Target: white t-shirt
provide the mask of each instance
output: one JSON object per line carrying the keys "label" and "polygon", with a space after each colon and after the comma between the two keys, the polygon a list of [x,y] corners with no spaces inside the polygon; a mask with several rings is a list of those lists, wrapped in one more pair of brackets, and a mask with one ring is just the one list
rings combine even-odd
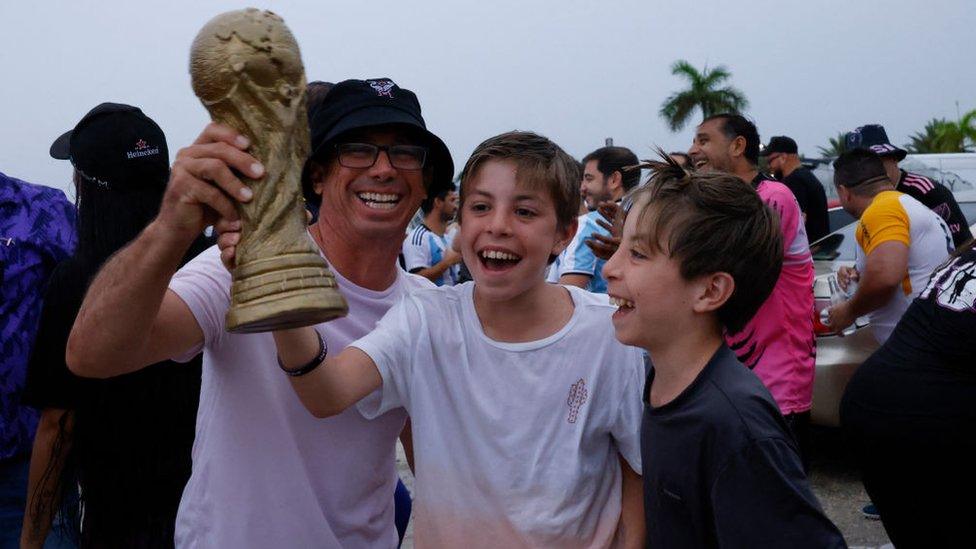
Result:
{"label": "white t-shirt", "polygon": [[634,471],[641,471],[639,441],[643,368],[640,351],[617,342],[610,319],[613,309],[604,296],[568,287],[576,308],[567,324],[555,334],[542,340],[522,343],[501,343],[486,337],[474,308],[472,282],[456,286],[414,292],[393,306],[374,331],[352,344],[367,353],[375,362],[383,379],[382,400],[360,401],[359,408],[368,418],[404,407],[410,413],[415,453],[414,535],[417,547],[602,547],[610,544],[620,519],[621,473],[618,454],[623,456]]}
{"label": "white t-shirt", "polygon": [[867,258],[880,244],[889,241],[901,242],[909,247],[907,270],[899,289],[895,290],[886,304],[870,313],[871,329],[879,343],[885,342],[910,304],[926,286],[933,271],[948,258],[954,247],[951,232],[943,219],[937,214],[911,196],[895,191],[883,191],[876,195],[859,220],[855,235],[858,244],[856,264],[859,273],[865,273]]}
{"label": "white t-shirt", "polygon": [[[393,499],[396,483],[395,444],[407,416],[399,409],[369,421],[353,408],[330,419],[316,419],[301,405],[286,376],[278,367],[272,334],[232,334],[225,332],[225,316],[229,306],[230,273],[222,266],[216,245],[187,264],[173,278],[169,286],[189,307],[204,333],[202,388],[192,456],[192,474],[184,491],[177,516],[175,540],[178,547],[288,548],[299,547],[371,548],[396,546]],[[398,270],[398,278],[389,289],[379,292],[362,289],[336,273],[337,282],[349,305],[349,316],[329,322],[325,332],[329,349],[339,349],[372,330],[378,320],[403,293],[432,286],[428,280]],[[198,347],[180,358],[187,359],[200,351]]]}

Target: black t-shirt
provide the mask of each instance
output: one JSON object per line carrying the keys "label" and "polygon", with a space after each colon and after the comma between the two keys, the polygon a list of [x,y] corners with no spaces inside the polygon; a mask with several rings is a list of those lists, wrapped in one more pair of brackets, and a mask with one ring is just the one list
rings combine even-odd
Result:
{"label": "black t-shirt", "polygon": [[75,418],[71,444],[62,482],[79,481],[85,503],[83,542],[99,546],[172,547],[174,521],[182,490],[190,475],[192,448],[201,381],[201,356],[186,364],[162,362],[130,374],[103,380],[78,378],[69,371],[65,362],[66,343],[94,269],[77,258],[71,258],[56,266],[44,300],[36,341],[28,367],[23,403],[39,409],[58,408],[70,410]]}
{"label": "black t-shirt", "polygon": [[940,183],[933,181],[925,176],[901,170],[901,177],[895,189],[911,196],[942,217],[948,226],[952,235],[954,244],[957,248],[973,237],[968,224],[957,202],[949,189]]}
{"label": "black t-shirt", "polygon": [[812,243],[829,233],[829,225],[826,193],[824,187],[811,171],[801,166],[796,169],[783,179],[784,184],[790,188],[797,200],[801,210],[806,216],[805,226],[809,242]]}
{"label": "black t-shirt", "polygon": [[[848,417],[854,406],[871,412],[872,417],[883,415],[959,421],[968,433],[976,422],[976,303],[976,246],[972,246],[934,272],[927,286],[911,304],[888,339],[856,372],[847,387],[842,406],[842,416]],[[957,436],[960,432],[947,423],[948,430],[931,436]],[[877,429],[886,430],[885,422],[879,419]],[[897,438],[901,433],[888,433]]]}
{"label": "black t-shirt", "polygon": [[672,402],[655,409],[647,402],[654,375],[652,368],[645,387],[645,407],[641,437],[645,509],[648,547],[677,548],[704,547],[845,547],[844,538],[823,512],[807,481],[794,440],[772,397],[756,376],[738,361],[732,351],[722,345],[693,383]]}

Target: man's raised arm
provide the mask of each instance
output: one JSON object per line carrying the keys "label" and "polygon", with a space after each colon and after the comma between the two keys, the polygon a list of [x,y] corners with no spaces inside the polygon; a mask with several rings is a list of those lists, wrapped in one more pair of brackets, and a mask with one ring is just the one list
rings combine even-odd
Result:
{"label": "man's raised arm", "polygon": [[231,168],[255,178],[263,176],[263,166],[244,151],[249,145],[246,139],[224,126],[209,124],[194,144],[178,153],[158,217],[132,242],[107,262],[90,285],[67,344],[67,364],[73,373],[87,377],[109,377],[130,372],[183,353],[201,341],[203,334],[187,305],[167,287],[188,248],[207,225],[215,225],[218,230],[239,230],[239,221],[234,201],[249,201],[253,195],[232,172]]}

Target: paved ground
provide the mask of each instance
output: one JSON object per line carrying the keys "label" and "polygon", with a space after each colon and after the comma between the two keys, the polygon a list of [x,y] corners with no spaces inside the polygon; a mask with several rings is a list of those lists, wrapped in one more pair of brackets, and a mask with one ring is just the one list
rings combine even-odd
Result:
{"label": "paved ground", "polygon": [[845,449],[838,431],[831,429],[814,428],[810,478],[815,492],[827,514],[838,527],[851,547],[880,547],[890,543],[880,521],[865,519],[859,510],[869,501],[850,455]]}
{"label": "paved ground", "polygon": [[[880,521],[868,520],[861,515],[860,509],[868,500],[853,464],[845,451],[837,431],[815,428],[813,440],[813,452],[810,477],[814,490],[828,515],[840,529],[851,548],[879,548],[889,543]],[[398,454],[398,467],[401,476],[408,489],[413,490],[413,477],[400,450]],[[412,523],[403,544],[403,548],[412,548]]]}

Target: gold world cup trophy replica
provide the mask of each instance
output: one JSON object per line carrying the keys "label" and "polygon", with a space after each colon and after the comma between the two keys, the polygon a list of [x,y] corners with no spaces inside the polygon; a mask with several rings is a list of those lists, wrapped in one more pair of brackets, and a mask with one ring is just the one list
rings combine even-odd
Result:
{"label": "gold world cup trophy replica", "polygon": [[297,42],[280,17],[271,12],[251,8],[222,14],[208,22],[193,41],[190,64],[193,90],[215,121],[233,128],[251,141],[249,152],[265,166],[265,177],[257,181],[238,176],[255,194],[249,203],[237,203],[242,225],[241,239],[236,248],[236,263],[226,324],[228,332],[247,333],[311,325],[346,315],[348,307],[336,284],[335,278],[308,233],[300,180],[302,167],[309,153],[309,133],[306,110],[306,79]]}

